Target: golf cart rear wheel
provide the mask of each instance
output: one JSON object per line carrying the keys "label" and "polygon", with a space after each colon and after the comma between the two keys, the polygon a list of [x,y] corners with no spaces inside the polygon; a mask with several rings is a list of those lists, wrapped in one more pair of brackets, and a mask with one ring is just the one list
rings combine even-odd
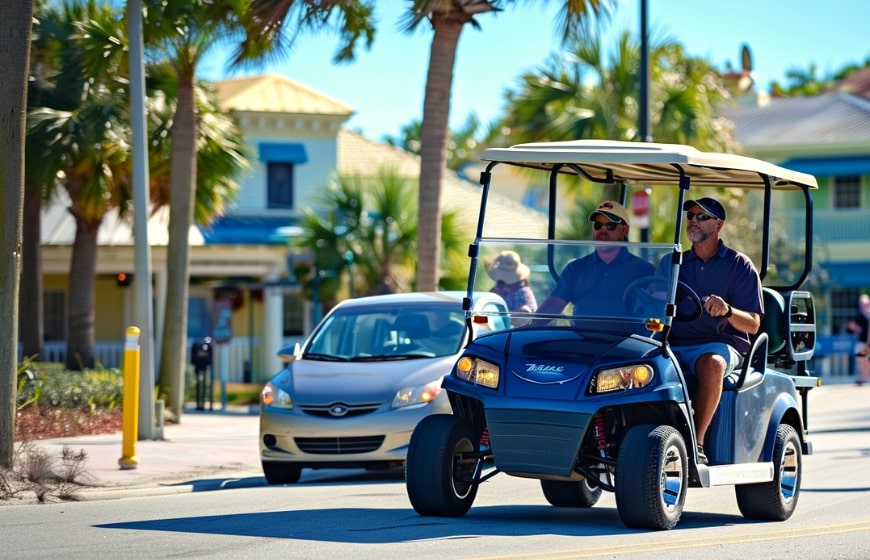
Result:
{"label": "golf cart rear wheel", "polygon": [[622,441],[617,460],[615,494],[618,514],[627,527],[659,530],[671,529],[677,525],[683,510],[688,482],[688,458],[685,443],[679,431],[668,425],[641,425],[631,428]]}
{"label": "golf cart rear wheel", "polygon": [[747,519],[783,521],[791,517],[796,507],[799,496],[802,470],[802,454],[799,436],[792,426],[784,424],[778,427],[773,452],[774,480],[766,483],[739,485],[735,487],[737,501],[740,512]]}
{"label": "golf cart rear wheel", "polygon": [[477,484],[472,482],[482,463],[479,458],[467,458],[465,454],[478,451],[476,440],[468,423],[457,415],[438,414],[425,417],[416,427],[410,440],[406,463],[406,491],[413,507],[420,515],[455,517],[463,516],[470,508],[476,496]]}
{"label": "golf cart rear wheel", "polygon": [[292,463],[277,461],[262,461],[262,466],[265,478],[270,485],[291,484],[298,482],[301,475],[302,466]]}
{"label": "golf cart rear wheel", "polygon": [[587,479],[578,482],[566,481],[541,480],[541,486],[545,497],[551,505],[559,507],[569,507],[586,508],[594,506],[598,501],[601,495],[602,491],[601,487],[590,483]]}

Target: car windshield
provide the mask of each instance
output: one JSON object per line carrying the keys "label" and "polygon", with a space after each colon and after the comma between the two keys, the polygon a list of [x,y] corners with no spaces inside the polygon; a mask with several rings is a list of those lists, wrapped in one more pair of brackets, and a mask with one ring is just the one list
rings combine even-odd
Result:
{"label": "car windshield", "polygon": [[[512,326],[518,327],[552,324],[608,330],[629,334],[651,335],[672,320],[665,313],[667,301],[676,301],[676,283],[672,281],[676,269],[671,263],[674,252],[680,250],[679,245],[644,243],[580,241],[537,241],[487,238],[478,241],[479,253],[474,262],[473,291],[493,290],[503,296],[511,310],[508,314]],[[533,312],[519,307],[523,300],[514,295],[514,290],[526,286],[532,292],[535,305],[544,307]],[[511,264],[506,271],[499,263],[506,255]],[[513,266],[514,259],[522,264]],[[557,299],[547,301],[551,295]]]}
{"label": "car windshield", "polygon": [[368,306],[349,306],[337,309],[325,319],[316,332],[303,354],[304,359],[331,361],[375,361],[431,358],[456,354],[459,350],[465,330],[464,312],[459,302],[453,303],[426,303]]}

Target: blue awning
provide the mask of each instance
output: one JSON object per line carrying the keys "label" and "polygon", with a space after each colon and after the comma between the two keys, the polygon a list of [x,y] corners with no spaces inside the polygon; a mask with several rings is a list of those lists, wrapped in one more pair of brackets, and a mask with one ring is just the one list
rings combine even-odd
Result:
{"label": "blue awning", "polygon": [[797,171],[807,173],[819,177],[841,176],[852,175],[870,175],[870,155],[865,156],[818,158],[797,158],[786,161],[780,164],[783,167]]}
{"label": "blue awning", "polygon": [[206,244],[259,245],[280,245],[287,244],[291,238],[299,234],[298,220],[286,217],[260,216],[224,216],[217,219],[207,227],[202,228],[202,234]]}
{"label": "blue awning", "polygon": [[870,285],[870,262],[866,261],[854,261],[852,262],[820,263],[821,267],[827,272],[828,277],[827,284],[839,287],[865,287]]}
{"label": "blue awning", "polygon": [[279,163],[289,163],[300,164],[308,161],[304,145],[300,143],[289,143],[263,142],[259,144],[259,159],[264,162]]}

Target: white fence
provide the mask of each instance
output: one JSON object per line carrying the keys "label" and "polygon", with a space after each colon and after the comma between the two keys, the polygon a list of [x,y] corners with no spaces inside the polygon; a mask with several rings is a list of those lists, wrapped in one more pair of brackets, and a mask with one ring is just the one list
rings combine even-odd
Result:
{"label": "white fence", "polygon": [[[231,340],[224,353],[217,345],[213,350],[213,370],[216,380],[223,370],[221,360],[223,355],[227,355],[227,382],[245,382],[245,369],[253,367],[252,356],[259,356],[262,339],[258,337],[239,337]],[[96,363],[105,368],[119,368],[123,365],[124,351],[124,341],[103,341],[96,342],[94,347]],[[36,359],[41,362],[66,363],[66,341],[43,343],[43,354]],[[254,380],[272,377],[277,371],[267,371],[261,375],[253,374]],[[190,350],[193,340],[189,340],[186,346],[186,363],[190,365]],[[290,344],[296,342],[297,338],[286,338],[283,343]],[[19,343],[19,361],[23,359],[23,349]]]}

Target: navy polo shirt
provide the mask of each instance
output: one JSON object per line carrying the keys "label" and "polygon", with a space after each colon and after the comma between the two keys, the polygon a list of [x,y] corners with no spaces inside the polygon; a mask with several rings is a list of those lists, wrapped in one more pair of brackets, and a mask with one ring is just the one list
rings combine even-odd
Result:
{"label": "navy polo shirt", "polygon": [[564,268],[557,284],[551,295],[559,298],[574,305],[574,315],[612,315],[622,316],[629,315],[622,302],[625,290],[631,282],[641,277],[652,275],[656,268],[647,261],[630,253],[626,248],[622,247],[616,258],[609,263],[605,263],[599,256],[597,251],[571,262]]}
{"label": "navy polo shirt", "polygon": [[[697,256],[692,249],[683,253],[683,260],[680,270],[680,280],[688,285],[702,298],[711,295],[717,295],[734,308],[749,312],[763,314],[763,301],[762,288],[759,276],[750,259],[745,255],[728,247],[720,240],[719,250],[705,262]],[[749,351],[751,344],[748,334],[735,329],[725,317],[712,317],[704,312],[701,317],[694,321],[673,321],[670,339],[674,345],[691,345],[712,342],[724,342],[735,348],[738,352],[745,353]],[[659,266],[670,266],[670,259],[666,257]]]}

